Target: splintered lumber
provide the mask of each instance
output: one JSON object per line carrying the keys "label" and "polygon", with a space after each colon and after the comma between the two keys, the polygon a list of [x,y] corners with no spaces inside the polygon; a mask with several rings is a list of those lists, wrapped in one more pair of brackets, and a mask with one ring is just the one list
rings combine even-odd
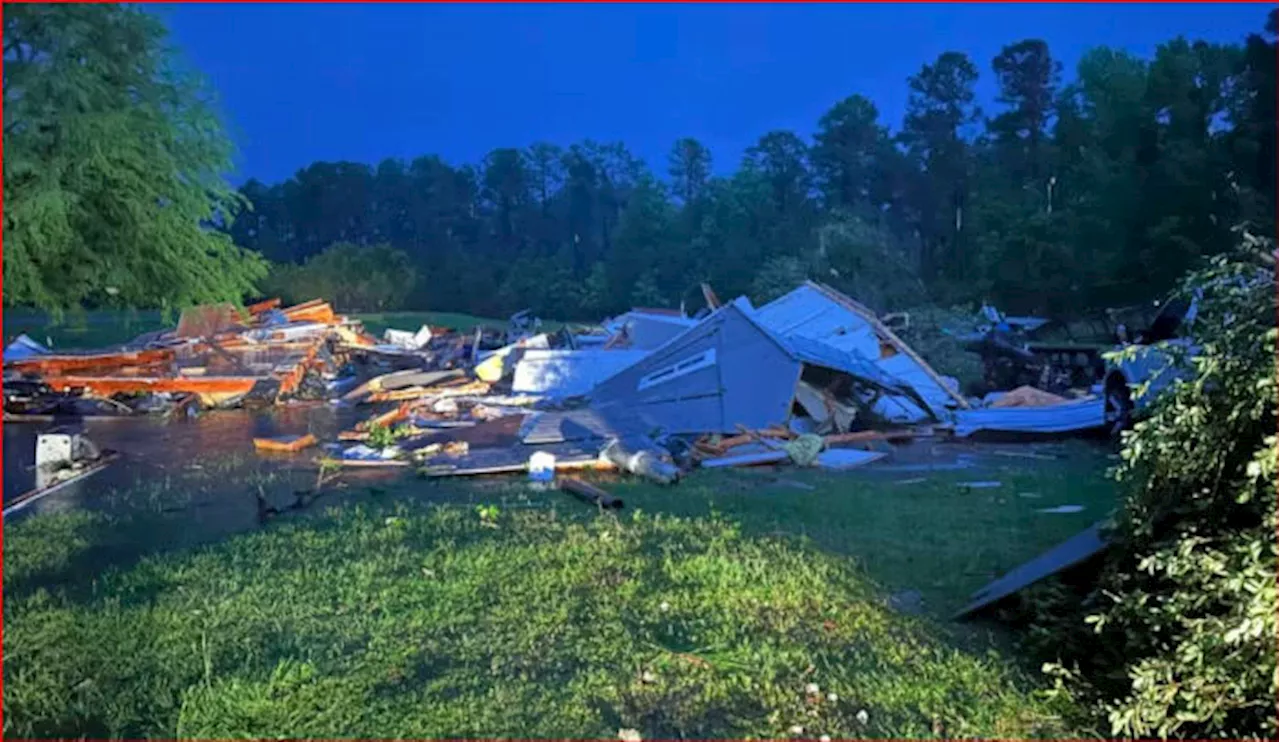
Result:
{"label": "splintered lumber", "polygon": [[773,440],[769,440],[759,432],[747,429],[744,425],[739,424],[735,426],[741,433],[747,436],[752,440],[770,449],[778,450],[782,450],[780,444]]}
{"label": "splintered lumber", "polygon": [[603,508],[620,509],[625,506],[622,500],[601,489],[581,480],[570,477],[563,477],[558,480],[559,487],[563,490],[575,495],[588,502]]}
{"label": "splintered lumber", "polygon": [[237,397],[248,394],[260,379],[256,377],[189,377],[167,378],[118,376],[112,377],[49,376],[41,381],[55,391],[69,391],[75,389],[83,389],[94,394],[108,397],[117,394],[176,392],[184,392],[198,395],[204,406],[217,406]]}
{"label": "splintered lumber", "polygon": [[292,322],[311,322],[327,324],[335,324],[337,319],[332,306],[320,299],[316,299],[283,309],[282,313]]}
{"label": "splintered lumber", "polygon": [[245,310],[251,315],[257,315],[272,309],[280,307],[282,302],[280,298],[272,298],[249,305]]}
{"label": "splintered lumber", "polygon": [[704,281],[701,285],[701,290],[705,301],[708,307],[713,310],[717,308],[721,305],[721,302],[709,284]]}
{"label": "splintered lumber", "polygon": [[471,383],[454,386],[412,387],[382,392],[374,392],[369,394],[366,400],[370,402],[385,402],[411,400],[427,397],[445,397],[479,395],[487,394],[491,386],[485,382],[477,381]]}
{"label": "splintered lumber", "polygon": [[887,431],[867,430],[825,436],[824,441],[829,444],[867,442],[876,441],[890,441],[909,440],[918,436],[915,432],[905,429],[896,429]]}
{"label": "splintered lumber", "polygon": [[34,373],[43,376],[61,376],[69,373],[128,367],[148,367],[172,362],[175,356],[174,351],[167,349],[148,350],[78,355],[42,355],[5,363],[6,368],[27,373]]}
{"label": "splintered lumber", "polygon": [[267,438],[253,438],[255,449],[261,451],[294,453],[316,444],[317,440],[313,434],[286,436]]}
{"label": "splintered lumber", "polygon": [[407,403],[403,403],[394,409],[375,416],[367,420],[357,423],[355,427],[356,432],[366,433],[373,427],[386,426],[399,421],[408,415],[409,409]]}

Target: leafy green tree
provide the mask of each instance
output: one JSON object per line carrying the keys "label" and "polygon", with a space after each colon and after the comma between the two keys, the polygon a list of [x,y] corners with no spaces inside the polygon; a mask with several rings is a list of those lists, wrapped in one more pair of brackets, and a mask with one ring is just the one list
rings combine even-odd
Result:
{"label": "leafy green tree", "polygon": [[761,268],[753,280],[749,296],[754,305],[758,307],[790,292],[809,278],[809,266],[800,257],[782,256],[769,259]]}
{"label": "leafy green tree", "polygon": [[1060,76],[1060,64],[1051,58],[1048,45],[1043,40],[1033,39],[1006,46],[991,64],[999,86],[998,102],[1007,108],[989,122],[988,127],[995,141],[1003,150],[1010,173],[1016,181],[1038,183],[1040,178],[1047,175],[1045,145],[1048,124],[1054,113],[1054,101]]}
{"label": "leafy green tree", "polygon": [[935,279],[943,266],[947,266],[957,280],[964,280],[966,257],[961,247],[971,157],[965,131],[979,120],[980,112],[975,102],[974,86],[978,77],[977,69],[965,54],[947,51],[908,80],[910,92],[907,110],[899,140],[906,148],[912,167],[910,194],[913,219],[920,232],[919,272],[927,279]]}
{"label": "leafy green tree", "polygon": [[777,130],[764,134],[744,155],[743,168],[753,170],[761,174],[770,185],[773,204],[776,211],[783,218],[806,214],[812,205],[813,177],[809,165],[809,149],[802,139],[793,132]]}
{"label": "leafy green tree", "polygon": [[161,21],[131,5],[21,5],[4,8],[4,300],[7,305],[33,305],[58,313],[87,303],[141,307],[176,307],[205,302],[240,301],[266,272],[264,262],[240,249],[212,225],[232,219],[243,201],[221,177],[229,168],[231,150],[202,82],[165,46],[166,32]]}
{"label": "leafy green tree", "polygon": [[876,202],[878,194],[879,160],[888,145],[887,131],[878,122],[878,112],[874,103],[860,95],[852,95],[837,104],[820,119],[819,128],[811,155],[827,208],[861,208]]}
{"label": "leafy green tree", "polygon": [[676,142],[668,157],[668,171],[671,179],[672,191],[685,205],[694,203],[704,195],[711,172],[712,160],[710,151],[695,138],[683,138]]}
{"label": "leafy green tree", "polygon": [[275,266],[263,286],[265,293],[278,295],[287,302],[294,303],[320,298],[333,302],[338,310],[350,312],[367,311],[376,312],[401,309],[416,284],[416,275],[408,255],[387,245],[362,246],[351,243],[339,243],[299,265],[285,263]]}
{"label": "leafy green tree", "polygon": [[891,231],[881,224],[870,222],[848,214],[842,214],[819,229],[819,263],[829,282],[870,307],[883,312],[922,304],[927,296],[926,288],[914,270],[907,250]]}
{"label": "leafy green tree", "polygon": [[545,313],[580,312],[589,317],[626,307],[635,282],[650,272],[655,294],[674,304],[696,295],[698,282],[709,281],[723,297],[758,291],[763,274],[786,275],[783,265],[806,265],[826,279],[835,267],[848,290],[871,302],[948,305],[991,300],[1007,311],[1041,313],[1068,319],[1161,296],[1196,261],[1230,243],[1227,225],[1244,221],[1273,231],[1276,196],[1274,169],[1275,34],[1232,46],[1173,39],[1149,59],[1105,48],[1087,51],[1065,86],[1044,42],[1029,40],[1007,46],[992,64],[1001,98],[996,112],[980,124],[974,94],[979,71],[963,53],[944,52],[908,80],[908,105],[898,137],[890,137],[870,100],[856,95],[839,102],[818,122],[811,148],[797,132],[769,131],[747,150],[734,173],[711,176],[709,152],[693,139],[673,147],[667,182],[661,182],[620,143],[583,142],[498,148],[479,164],[449,164],[434,156],[377,164],[315,163],[280,184],[247,183],[242,192],[255,209],[240,213],[227,229],[237,243],[278,261],[300,263],[336,242],[391,245],[409,255],[419,279],[408,304],[497,316],[530,305]]}
{"label": "leafy green tree", "polygon": [[1238,82],[1231,111],[1232,130],[1227,136],[1233,157],[1236,182],[1240,190],[1241,218],[1249,223],[1261,234],[1276,234],[1276,214],[1280,209],[1276,200],[1277,166],[1278,119],[1276,91],[1280,86],[1276,76],[1280,65],[1277,49],[1278,12],[1273,8],[1267,18],[1266,35],[1250,34],[1235,71]]}

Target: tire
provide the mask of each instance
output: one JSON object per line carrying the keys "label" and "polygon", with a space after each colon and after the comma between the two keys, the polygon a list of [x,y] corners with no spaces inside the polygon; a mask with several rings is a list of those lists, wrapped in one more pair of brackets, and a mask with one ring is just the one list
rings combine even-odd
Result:
{"label": "tire", "polygon": [[1117,375],[1107,379],[1104,394],[1104,418],[1110,437],[1115,441],[1119,441],[1124,430],[1131,428],[1133,423],[1134,406],[1128,384],[1121,376]]}

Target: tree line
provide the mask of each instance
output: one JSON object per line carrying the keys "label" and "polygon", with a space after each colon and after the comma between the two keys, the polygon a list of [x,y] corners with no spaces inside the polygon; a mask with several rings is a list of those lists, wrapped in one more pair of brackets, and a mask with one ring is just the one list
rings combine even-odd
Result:
{"label": "tree line", "polygon": [[945,52],[910,77],[907,111],[894,131],[887,126],[872,101],[856,93],[832,106],[809,133],[776,130],[762,134],[726,176],[714,175],[713,153],[693,138],[674,143],[665,173],[655,173],[620,143],[583,142],[496,149],[476,164],[451,164],[436,156],[377,163],[316,162],[281,183],[227,187],[231,149],[206,85],[167,44],[163,23],[132,5],[16,5],[4,14],[4,302],[56,311],[86,307],[171,307],[339,285],[353,309],[432,308],[495,316],[530,306],[545,317],[588,319],[636,305],[672,306],[699,301],[698,284],[707,280],[721,295],[766,300],[807,277],[824,279],[878,309],[991,301],[1007,311],[1073,316],[1154,299],[1203,258],[1230,248],[1240,225],[1274,235],[1277,206],[1276,13],[1270,14],[1265,31],[1231,45],[1172,39],[1147,59],[1102,47],[1085,54],[1068,82],[1044,41],[1026,40],[1008,45],[988,65],[1000,92],[991,110],[981,110],[975,94],[980,65],[961,52]]}
{"label": "tree line", "polygon": [[280,184],[249,181],[239,192],[253,207],[240,212],[228,230],[234,242],[280,264],[302,263],[335,244],[391,247],[407,254],[419,277],[404,305],[496,315],[528,307],[550,317],[588,319],[634,306],[672,306],[697,300],[699,282],[709,281],[720,294],[766,300],[808,276],[831,282],[880,309],[988,300],[1008,311],[1068,316],[1147,301],[1165,293],[1205,256],[1218,254],[1238,241],[1231,231],[1244,223],[1267,235],[1276,229],[1276,14],[1273,10],[1264,35],[1225,45],[1175,38],[1146,59],[1103,47],[1085,53],[1069,83],[1045,42],[1032,39],[1008,45],[988,65],[1000,91],[993,110],[982,111],[974,94],[980,67],[963,52],[945,52],[910,77],[907,110],[896,133],[889,130],[872,101],[856,93],[830,107],[810,136],[783,129],[762,134],[728,176],[713,175],[713,153],[692,137],[674,143],[662,178],[619,143],[584,142],[495,149],[478,164],[453,165],[434,155],[377,163],[315,162]]}

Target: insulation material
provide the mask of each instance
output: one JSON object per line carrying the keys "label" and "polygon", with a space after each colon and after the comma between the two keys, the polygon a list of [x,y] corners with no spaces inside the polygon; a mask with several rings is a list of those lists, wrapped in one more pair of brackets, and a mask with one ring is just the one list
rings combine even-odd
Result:
{"label": "insulation material", "polygon": [[1022,386],[1001,395],[990,404],[990,408],[1031,407],[1043,407],[1061,404],[1068,402],[1066,398],[1029,386]]}

